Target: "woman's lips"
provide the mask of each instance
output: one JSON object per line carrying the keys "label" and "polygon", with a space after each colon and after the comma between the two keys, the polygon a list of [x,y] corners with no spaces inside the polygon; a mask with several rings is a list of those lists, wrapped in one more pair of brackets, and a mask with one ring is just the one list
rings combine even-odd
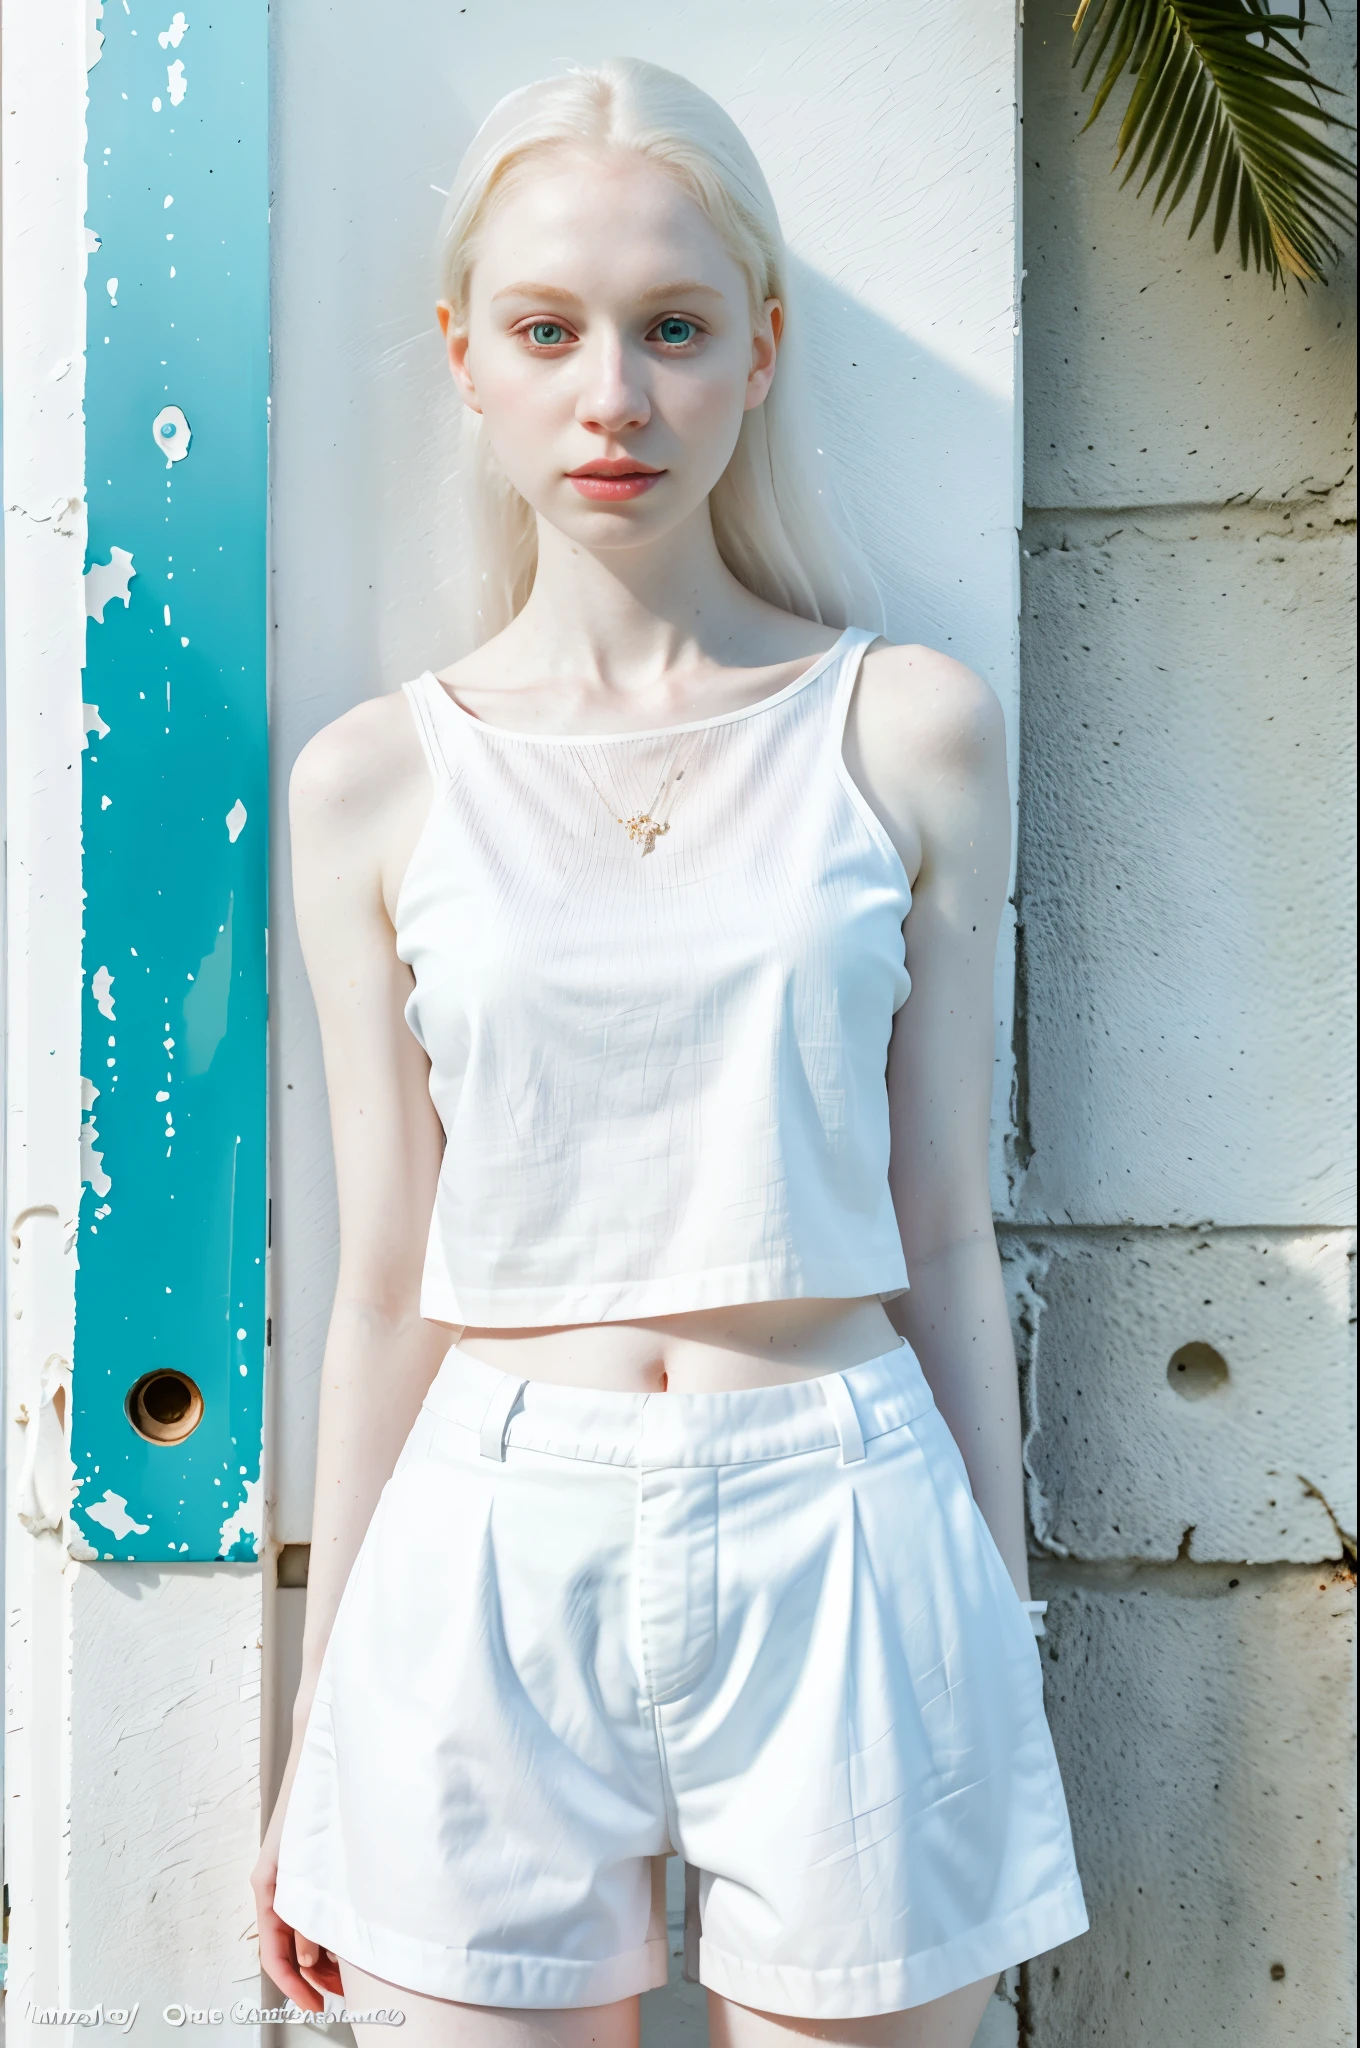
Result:
{"label": "woman's lips", "polygon": [[568,479],[581,495],[599,501],[616,501],[634,498],[643,494],[657,484],[665,474],[665,470],[630,469],[622,465],[602,464],[595,468],[567,474]]}

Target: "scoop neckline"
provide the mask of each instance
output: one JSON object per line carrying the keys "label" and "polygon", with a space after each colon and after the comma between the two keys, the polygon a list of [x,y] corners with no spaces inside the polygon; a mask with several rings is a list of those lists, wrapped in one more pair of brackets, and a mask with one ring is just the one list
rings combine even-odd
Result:
{"label": "scoop neckline", "polygon": [[451,711],[476,729],[503,737],[536,743],[581,745],[657,738],[720,726],[773,708],[809,684],[828,668],[853,634],[869,630],[847,625],[834,643],[802,673],[776,692],[750,704],[704,718],[653,728],[601,733],[536,733],[501,727],[478,718],[455,699],[432,670],[422,672]]}

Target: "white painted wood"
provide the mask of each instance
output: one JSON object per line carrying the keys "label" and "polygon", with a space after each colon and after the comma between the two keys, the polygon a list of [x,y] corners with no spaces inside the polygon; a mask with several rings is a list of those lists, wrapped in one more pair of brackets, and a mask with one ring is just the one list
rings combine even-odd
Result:
{"label": "white painted wood", "polygon": [[65,2002],[69,1994],[66,1679],[70,1642],[69,1580],[59,1531],[72,1326],[75,1217],[79,1191],[79,839],[80,667],[83,656],[83,179],[84,9],[78,0],[7,0],[3,16],[3,178],[7,747],[8,911],[6,1469],[6,1876],[12,1897],[6,2005],[9,2035],[17,2045],[35,2038],[24,2016],[28,2003]]}
{"label": "white painted wood", "polygon": [[[305,739],[353,703],[453,657],[461,648],[447,605],[449,532],[440,481],[449,471],[454,402],[433,316],[432,245],[444,185],[478,120],[504,90],[563,65],[626,50],[687,73],[725,102],[746,130],[769,176],[793,252],[826,397],[826,437],[847,503],[885,591],[890,635],[954,651],[990,679],[1008,709],[1015,757],[1018,470],[1016,382],[1015,23],[1011,0],[958,0],[942,9],[902,7],[899,0],[756,0],[736,11],[722,1],[596,0],[566,12],[545,0],[454,10],[424,0],[401,19],[347,0],[295,0],[275,13],[273,225],[274,899],[271,916],[274,1095],[275,1504],[281,1540],[309,1537],[317,1378],[334,1275],[335,1225],[321,1059],[289,906],[285,794],[288,768]],[[999,967],[995,1206],[1010,1203],[1004,1145],[1010,1089],[1011,950],[1008,928]]]}
{"label": "white painted wood", "polygon": [[[80,769],[84,640],[84,121],[88,8],[83,0],[6,0],[3,16],[4,487],[6,592],[8,1033],[6,1087],[6,1870],[11,1908],[5,2026],[11,2048],[71,2043],[74,2024],[33,2019],[33,2008],[68,2012],[139,2002],[138,2040],[179,2039],[160,2011],[170,1998],[227,2009],[238,1996],[257,2004],[260,1985],[248,1875],[259,1833],[261,1574],[258,1568],[83,1564],[66,1546],[70,1464],[66,1453],[80,1167]],[[216,2038],[255,2043],[260,2025],[225,2021]]]}
{"label": "white painted wood", "polygon": [[212,2041],[243,2045],[259,2040],[260,2024],[231,2018],[234,2005],[259,2006],[260,1984],[254,1903],[247,1881],[259,1842],[261,1571],[256,1565],[72,1563],[70,1705],[71,1834],[70,1915],[72,2005],[140,2005],[130,2040],[168,2043],[186,2032],[163,2019],[165,2007],[181,2004],[222,2014],[203,2028]]}

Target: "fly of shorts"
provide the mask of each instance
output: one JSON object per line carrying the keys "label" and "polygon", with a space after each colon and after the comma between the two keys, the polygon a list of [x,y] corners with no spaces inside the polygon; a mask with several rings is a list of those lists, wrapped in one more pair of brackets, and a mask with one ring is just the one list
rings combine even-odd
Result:
{"label": "fly of shorts", "polygon": [[1068,1940],[1088,1926],[1032,1630],[914,1354],[906,1344],[874,1361],[792,1383],[720,1393],[637,1395],[516,1380],[454,1348],[443,1362],[371,1521],[332,1626],[282,1832],[275,1907],[290,1925],[385,1980],[439,1997],[512,2008],[603,2004],[665,1983],[669,1962],[656,1859],[678,1852],[686,1864],[685,1974],[742,2003],[791,2016],[853,2017],[918,2005]]}

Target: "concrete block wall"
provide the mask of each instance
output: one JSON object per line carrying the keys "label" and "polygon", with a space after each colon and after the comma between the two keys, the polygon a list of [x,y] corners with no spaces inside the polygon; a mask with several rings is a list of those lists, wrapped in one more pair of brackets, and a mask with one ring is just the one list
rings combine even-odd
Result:
{"label": "concrete block wall", "polygon": [[[1092,1918],[1090,1933],[1023,1971],[1018,2037],[1031,2048],[1301,2042],[1320,2048],[1354,2041],[1354,943],[1353,939],[1354,255],[1328,290],[1277,290],[1168,222],[1110,175],[1117,108],[1082,137],[1087,104],[1070,64],[1070,6],[1029,0],[1024,31],[1025,391],[1018,1079],[1009,1219],[1002,1227],[1022,1371],[1036,1592],[1048,1596],[1047,1690]],[[1354,86],[1355,6],[1344,1],[1307,33],[1306,54],[1332,84]]]}

